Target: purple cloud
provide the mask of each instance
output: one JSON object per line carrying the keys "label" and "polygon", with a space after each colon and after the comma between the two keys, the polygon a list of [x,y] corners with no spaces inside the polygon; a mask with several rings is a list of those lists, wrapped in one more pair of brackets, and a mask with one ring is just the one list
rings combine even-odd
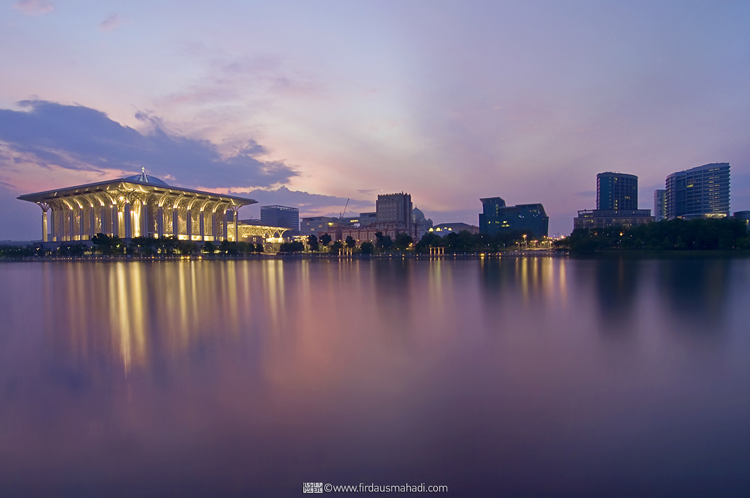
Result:
{"label": "purple cloud", "polygon": [[55,10],[54,4],[47,0],[17,0],[11,7],[22,12],[23,14],[31,16],[40,16],[51,12]]}
{"label": "purple cloud", "polygon": [[110,169],[139,171],[144,166],[153,176],[174,178],[177,185],[212,188],[270,187],[288,182],[297,172],[281,161],[263,161],[255,158],[266,150],[254,140],[248,140],[246,145],[230,156],[220,154],[216,145],[208,141],[188,138],[172,134],[165,130],[160,120],[138,113],[138,119],[149,122],[151,129],[146,134],[122,125],[110,119],[102,112],[87,107],[36,100],[19,102],[26,111],[0,110],[0,140],[10,149],[20,153],[31,153],[39,165],[50,164],[73,170],[101,171]]}
{"label": "purple cloud", "polygon": [[121,23],[121,19],[117,13],[111,15],[106,19],[99,24],[99,30],[106,32],[112,31],[118,27]]}

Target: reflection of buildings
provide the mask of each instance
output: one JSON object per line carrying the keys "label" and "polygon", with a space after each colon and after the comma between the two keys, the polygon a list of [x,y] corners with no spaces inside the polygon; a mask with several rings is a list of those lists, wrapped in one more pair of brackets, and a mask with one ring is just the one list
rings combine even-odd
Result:
{"label": "reflection of buildings", "polygon": [[574,228],[600,228],[617,226],[630,227],[654,221],[650,209],[638,209],[638,188],[637,177],[634,175],[606,172],[597,175],[597,206],[595,210],[584,210],[578,211],[578,216],[574,220]]}
{"label": "reflection of buildings", "polygon": [[299,212],[298,208],[276,205],[272,205],[268,206],[262,206],[260,211],[261,215],[260,222],[261,225],[276,227],[282,227],[291,230],[296,234],[299,232]]}
{"label": "reflection of buildings", "polygon": [[659,189],[654,191],[654,213],[655,221],[659,222],[667,219],[667,206],[666,202],[667,196],[667,191],[663,189]]}
{"label": "reflection of buildings", "polygon": [[548,233],[548,227],[549,219],[542,204],[521,204],[514,206],[506,206],[505,201],[499,197],[480,199],[483,206],[483,213],[479,214],[479,232],[493,235],[500,233],[509,233],[515,231],[529,231],[536,238],[546,237]]}
{"label": "reflection of buildings", "polygon": [[684,171],[673,173],[666,178],[667,204],[667,219],[681,218],[686,219],[705,217],[727,217],[729,213],[730,187],[730,163],[712,163]]}
{"label": "reflection of buildings", "polygon": [[434,233],[440,236],[445,236],[451,233],[459,233],[463,231],[467,231],[473,234],[479,234],[479,227],[460,222],[455,223],[442,223],[435,226],[429,230],[430,233]]}
{"label": "reflection of buildings", "polygon": [[96,234],[101,233],[128,239],[135,237],[155,237],[175,236],[180,239],[200,241],[236,239],[238,227],[237,212],[241,206],[256,203],[251,199],[169,186],[164,181],[144,173],[119,179],[24,195],[18,198],[39,204],[43,211],[42,226],[43,240],[56,242],[90,240]]}

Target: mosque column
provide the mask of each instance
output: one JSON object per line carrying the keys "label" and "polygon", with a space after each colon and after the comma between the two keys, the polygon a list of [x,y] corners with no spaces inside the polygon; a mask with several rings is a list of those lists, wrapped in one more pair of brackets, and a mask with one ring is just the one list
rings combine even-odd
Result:
{"label": "mosque column", "polygon": [[68,225],[69,230],[68,233],[69,239],[68,237],[69,242],[74,240],[75,228],[75,214],[73,209],[71,208],[68,212],[69,219],[68,220]]}
{"label": "mosque column", "polygon": [[49,205],[45,203],[37,203],[42,210],[42,242],[48,242],[48,223],[47,214],[50,209]]}
{"label": "mosque column", "polygon": [[239,242],[239,239],[238,234],[239,236],[238,227],[238,211],[236,207],[234,210],[233,208],[233,222],[234,238],[235,242]]}
{"label": "mosque column", "polygon": [[92,204],[89,211],[89,240],[92,240],[94,235],[96,234],[96,211],[94,206]]}
{"label": "mosque column", "polygon": [[81,208],[78,211],[78,224],[79,240],[84,240],[85,230],[85,221],[84,210],[85,209]]}
{"label": "mosque column", "polygon": [[204,220],[205,216],[205,212],[201,209],[199,213],[199,224],[200,236],[200,240],[203,241],[205,240],[205,222]]}
{"label": "mosque column", "polygon": [[174,238],[178,238],[179,232],[179,217],[178,208],[174,206],[172,214],[172,234]]}
{"label": "mosque column", "polygon": [[164,218],[163,207],[159,205],[157,213],[157,234],[160,239],[164,237]]}
{"label": "mosque column", "polygon": [[188,238],[188,240],[192,240],[192,211],[189,207],[187,210],[186,226],[186,230]]}
{"label": "mosque column", "polygon": [[55,217],[56,213],[54,208],[51,208],[50,213],[50,229],[51,237],[52,241],[56,241],[56,235],[55,231],[56,227]]}
{"label": "mosque column", "polygon": [[148,208],[146,202],[141,202],[140,211],[140,236],[145,237],[149,237],[149,231]]}
{"label": "mosque column", "polygon": [[225,209],[223,219],[223,240],[228,240],[228,227],[227,212]]}
{"label": "mosque column", "polygon": [[116,205],[113,204],[111,208],[112,236],[119,236],[119,211]]}
{"label": "mosque column", "polygon": [[125,239],[132,239],[131,213],[131,206],[129,202],[126,202],[124,208],[124,219]]}
{"label": "mosque column", "polygon": [[216,212],[214,211],[211,215],[211,221],[212,225],[211,232],[213,237],[215,241],[218,241],[220,237],[219,238],[218,229],[218,216]]}

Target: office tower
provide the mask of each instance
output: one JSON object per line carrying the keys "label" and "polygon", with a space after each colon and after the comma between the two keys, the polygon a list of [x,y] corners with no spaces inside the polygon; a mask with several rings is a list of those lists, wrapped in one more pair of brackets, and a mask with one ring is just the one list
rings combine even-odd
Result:
{"label": "office tower", "polygon": [[667,191],[663,189],[659,189],[654,191],[654,213],[655,221],[661,221],[667,219]]}
{"label": "office tower", "polygon": [[730,163],[712,163],[684,171],[674,173],[668,176],[666,182],[667,200],[667,219],[681,218],[688,219],[704,217],[725,217],[729,215],[730,188]]}
{"label": "office tower", "polygon": [[578,215],[574,220],[574,229],[602,228],[619,226],[625,228],[655,221],[649,209],[638,209],[638,180],[636,175],[606,172],[597,175],[597,210],[578,210]]}
{"label": "office tower", "polygon": [[523,204],[512,206],[506,206],[505,202],[501,197],[482,198],[483,212],[479,214],[479,231],[490,235],[527,230],[531,232],[533,237],[540,238],[548,235],[548,229],[549,219],[542,204]]}
{"label": "office tower", "polygon": [[638,210],[638,180],[636,175],[605,172],[597,175],[597,210]]}
{"label": "office tower", "polygon": [[277,205],[273,205],[269,206],[261,206],[261,223],[267,226],[287,228],[293,230],[298,231],[300,227],[299,224],[299,211],[297,208]]}
{"label": "office tower", "polygon": [[404,232],[412,234],[412,203],[410,194],[399,193],[397,194],[389,194],[379,195],[376,203],[377,223],[396,223],[401,224]]}

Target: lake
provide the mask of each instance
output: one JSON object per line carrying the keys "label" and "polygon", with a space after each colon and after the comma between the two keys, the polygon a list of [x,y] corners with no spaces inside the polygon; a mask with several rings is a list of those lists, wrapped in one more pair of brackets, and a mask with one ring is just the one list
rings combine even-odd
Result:
{"label": "lake", "polygon": [[0,496],[302,496],[303,483],[449,486],[446,496],[604,497],[613,496],[750,496],[750,258],[576,259],[543,257],[460,260],[363,259],[0,263]]}

